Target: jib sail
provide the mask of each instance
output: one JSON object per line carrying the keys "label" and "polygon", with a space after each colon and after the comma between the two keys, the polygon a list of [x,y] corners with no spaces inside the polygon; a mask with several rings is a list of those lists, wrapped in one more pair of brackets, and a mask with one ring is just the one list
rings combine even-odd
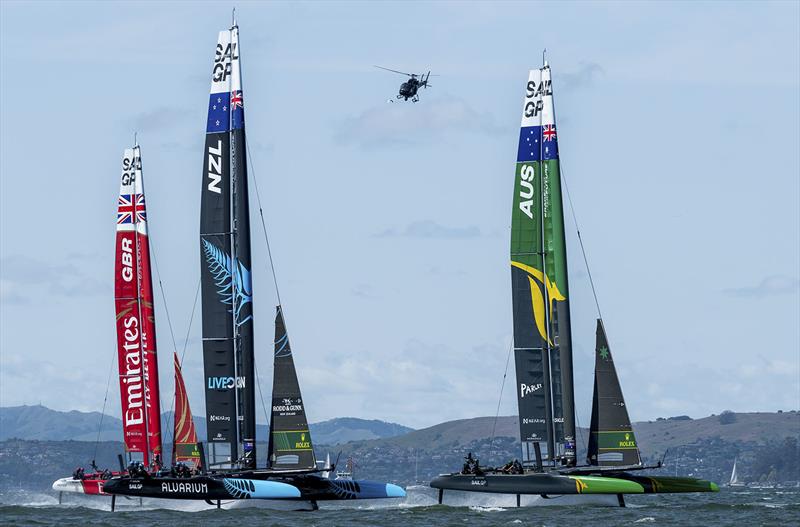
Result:
{"label": "jib sail", "polygon": [[600,466],[627,466],[641,464],[640,454],[628,414],[603,325],[602,320],[598,319],[596,333],[595,378],[590,434],[588,449],[588,464]]}
{"label": "jib sail", "polygon": [[575,435],[571,345],[566,256],[557,138],[554,114],[550,68],[546,64],[543,68],[531,71],[526,89],[518,147],[512,216],[511,257],[515,360],[521,437],[527,459],[531,458],[529,448],[532,443],[539,443],[545,447],[545,458],[566,465],[575,465]]}
{"label": "jib sail", "polygon": [[201,458],[195,426],[189,403],[188,397],[182,375],[180,363],[177,353],[173,353],[174,357],[175,391],[174,438],[172,453],[173,463],[189,461],[195,468],[199,468]]}
{"label": "jib sail", "polygon": [[278,305],[275,324],[274,370],[270,432],[268,454],[271,468],[278,470],[312,469],[316,467],[316,462],[305,412],[290,345],[284,322],[282,310]]}
{"label": "jib sail", "polygon": [[140,453],[145,464],[159,460],[162,452],[160,422],[160,411],[153,299],[147,231],[145,199],[142,176],[140,148],[136,146],[124,151],[120,192],[118,200],[115,272],[115,299],[118,346],[118,361],[124,442],[128,453]]}
{"label": "jib sail", "polygon": [[200,238],[203,323],[203,346],[207,424],[212,463],[231,463],[247,468],[255,467],[255,426],[252,321],[252,286],[250,272],[250,242],[243,104],[239,63],[238,27],[220,32],[213,65],[205,144],[201,208],[201,234]]}

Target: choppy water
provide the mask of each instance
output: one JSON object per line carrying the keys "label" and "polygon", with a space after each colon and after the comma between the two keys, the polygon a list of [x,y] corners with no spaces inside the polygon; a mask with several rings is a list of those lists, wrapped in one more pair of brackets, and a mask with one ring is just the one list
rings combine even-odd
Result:
{"label": "choppy water", "polygon": [[81,525],[100,526],[137,526],[184,525],[191,522],[192,527],[230,525],[267,527],[401,526],[545,526],[550,527],[579,525],[670,526],[700,525],[705,526],[750,525],[775,526],[800,525],[800,489],[724,489],[714,494],[628,496],[628,508],[596,505],[574,506],[562,498],[544,501],[538,498],[529,500],[529,507],[513,508],[513,497],[484,495],[446,496],[444,506],[436,505],[434,490],[421,487],[409,489],[409,497],[401,501],[349,502],[323,503],[317,512],[291,512],[249,508],[234,510],[217,510],[200,503],[148,500],[140,507],[137,501],[119,500],[117,513],[108,512],[110,499],[105,497],[69,496],[62,505],[58,505],[55,493],[38,493],[26,491],[13,491],[0,494],[0,525],[51,526]]}

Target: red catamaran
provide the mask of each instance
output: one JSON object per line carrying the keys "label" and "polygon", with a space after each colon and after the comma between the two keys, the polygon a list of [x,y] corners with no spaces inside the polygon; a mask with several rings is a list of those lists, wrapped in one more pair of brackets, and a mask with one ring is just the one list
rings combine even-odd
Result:
{"label": "red catamaran", "polygon": [[[152,284],[140,146],[137,145],[124,151],[116,226],[115,287],[118,371],[122,415],[123,439],[128,462],[139,461],[151,471],[160,470],[162,462],[162,442],[158,370]],[[175,391],[176,403],[173,463],[190,461],[194,468],[199,468],[200,456],[195,428],[181,372],[178,357],[175,353]],[[96,495],[103,493],[104,482],[122,472],[99,471],[92,461],[93,471],[87,474],[79,467],[72,476],[55,481],[51,487],[60,493],[71,492]]]}

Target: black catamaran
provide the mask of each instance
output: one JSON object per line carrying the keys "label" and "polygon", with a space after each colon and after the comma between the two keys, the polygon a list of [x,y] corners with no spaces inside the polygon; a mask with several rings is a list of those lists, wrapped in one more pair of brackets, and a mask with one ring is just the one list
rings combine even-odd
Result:
{"label": "black catamaran", "polygon": [[714,483],[698,479],[632,475],[632,471],[647,469],[642,462],[628,415],[602,323],[598,319],[594,393],[587,465],[579,465],[576,456],[576,436],[567,260],[558,148],[550,69],[546,62],[542,68],[531,71],[527,82],[517,156],[511,238],[511,260],[514,346],[520,431],[523,465],[504,470],[482,469],[470,459],[461,473],[441,475],[430,483],[439,490],[439,503],[445,490],[474,491],[517,495],[518,506],[522,493],[547,496],[570,494],[616,494],[623,506],[622,494],[718,491]]}
{"label": "black catamaran", "polygon": [[200,233],[204,369],[209,456],[200,473],[178,477],[165,471],[154,475],[145,472],[114,478],[104,485],[106,492],[116,495],[181,499],[200,499],[219,506],[221,501],[253,498],[306,501],[315,509],[319,500],[366,499],[404,497],[405,491],[396,485],[362,480],[352,481],[332,480],[317,465],[281,306],[277,308],[275,323],[273,395],[266,467],[258,468],[255,445],[255,357],[254,353],[250,237],[244,109],[240,64],[239,31],[235,23],[230,29],[220,32],[213,65],[204,156]]}

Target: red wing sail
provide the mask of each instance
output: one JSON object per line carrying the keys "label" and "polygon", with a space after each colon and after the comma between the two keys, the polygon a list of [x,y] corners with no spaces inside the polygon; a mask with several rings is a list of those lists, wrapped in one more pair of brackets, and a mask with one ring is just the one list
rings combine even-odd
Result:
{"label": "red wing sail", "polygon": [[137,145],[134,149],[134,155],[137,162],[135,169],[136,217],[136,234],[138,242],[139,274],[139,287],[140,309],[142,320],[142,366],[145,390],[145,404],[147,419],[148,445],[151,453],[160,460],[162,453],[161,420],[159,389],[158,366],[156,350],[155,316],[153,302],[153,295],[147,227],[146,209],[141,164],[140,150]]}
{"label": "red wing sail", "polygon": [[[137,218],[140,214],[138,197],[135,184],[139,171],[140,161],[137,149],[126,149],[123,158],[123,170],[118,204],[115,270],[115,295],[120,393],[122,409],[123,437],[127,453],[142,453],[144,463],[148,465],[147,416],[145,401],[145,386],[142,356],[142,314],[139,290],[139,280],[141,273],[138,256],[141,251],[137,234]],[[141,201],[143,207],[143,195]]]}
{"label": "red wing sail", "polygon": [[160,411],[153,299],[147,231],[145,202],[142,177],[140,148],[125,149],[118,207],[115,272],[115,296],[120,390],[123,422],[123,436],[127,452],[142,454],[144,463],[149,466],[150,454],[160,457],[162,450],[161,444]]}
{"label": "red wing sail", "polygon": [[200,466],[200,455],[196,431],[181,371],[180,363],[177,354],[174,353],[175,387],[174,441],[173,452],[173,463],[189,461],[193,463],[196,468]]}

